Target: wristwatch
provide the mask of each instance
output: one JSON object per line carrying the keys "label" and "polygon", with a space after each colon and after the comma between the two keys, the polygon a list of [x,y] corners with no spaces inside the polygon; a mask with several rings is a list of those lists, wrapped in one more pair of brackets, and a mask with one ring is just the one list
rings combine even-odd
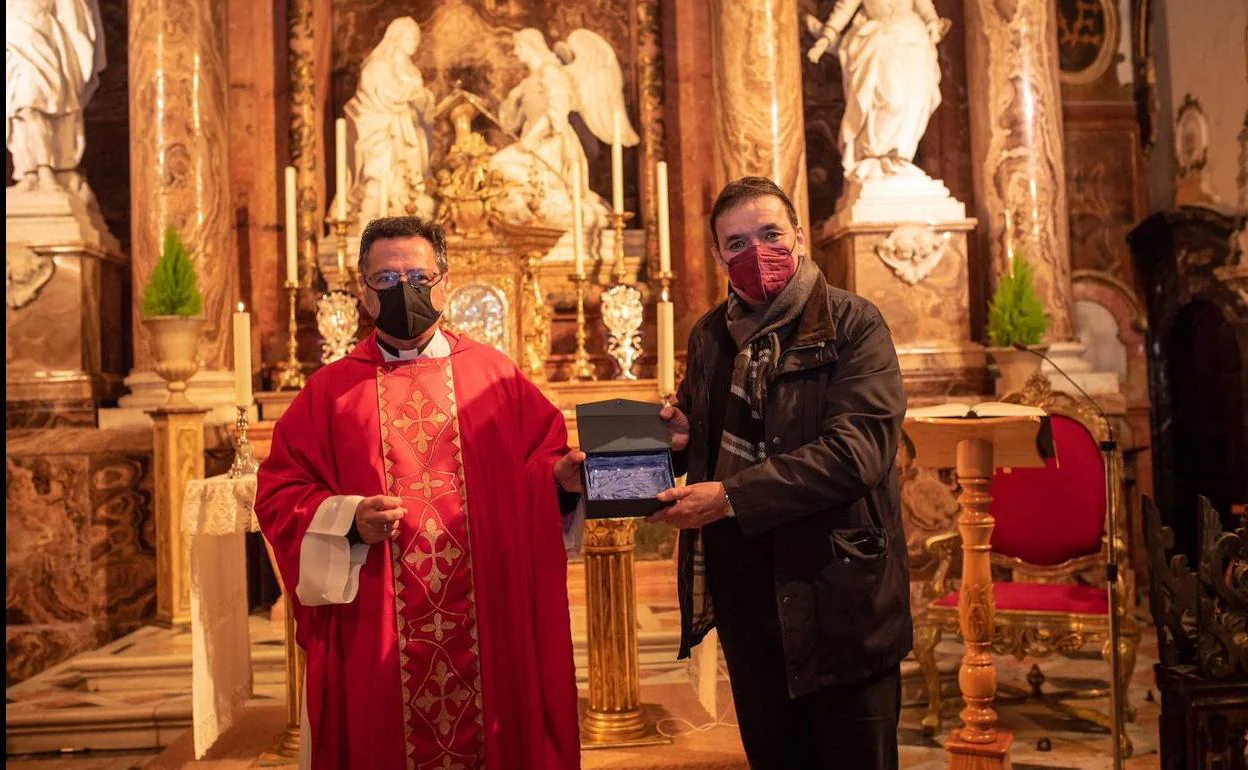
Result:
{"label": "wristwatch", "polygon": [[724,492],[725,516],[729,518],[735,518],[736,514],[727,490],[725,488]]}

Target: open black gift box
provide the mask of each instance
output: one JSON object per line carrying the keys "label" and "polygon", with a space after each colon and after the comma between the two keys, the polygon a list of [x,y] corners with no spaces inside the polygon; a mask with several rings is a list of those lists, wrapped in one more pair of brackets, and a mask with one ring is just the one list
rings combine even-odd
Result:
{"label": "open black gift box", "polygon": [[659,404],[619,399],[577,405],[576,413],[580,447],[587,457],[582,470],[587,518],[619,518],[648,516],[664,506],[655,498],[659,492],[674,486],[669,431],[659,415]]}

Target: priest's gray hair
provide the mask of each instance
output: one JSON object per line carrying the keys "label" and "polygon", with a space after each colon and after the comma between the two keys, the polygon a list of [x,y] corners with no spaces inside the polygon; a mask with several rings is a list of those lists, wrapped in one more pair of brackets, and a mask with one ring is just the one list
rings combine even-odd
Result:
{"label": "priest's gray hair", "polygon": [[441,273],[446,273],[448,269],[446,253],[446,236],[442,227],[436,223],[414,216],[397,216],[373,219],[366,226],[361,236],[359,251],[358,270],[361,276],[366,275],[366,259],[373,243],[380,240],[415,237],[423,238],[431,244],[434,250],[437,267]]}

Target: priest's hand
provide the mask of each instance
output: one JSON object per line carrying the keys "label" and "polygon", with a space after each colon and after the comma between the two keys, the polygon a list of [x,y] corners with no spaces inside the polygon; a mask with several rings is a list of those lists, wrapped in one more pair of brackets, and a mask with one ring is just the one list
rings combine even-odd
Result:
{"label": "priest's hand", "polygon": [[690,434],[690,424],[688,418],[677,406],[666,406],[660,411],[659,416],[667,425],[672,445],[672,450],[677,452],[685,450],[688,446]]}
{"label": "priest's hand", "polygon": [[365,498],[358,504],[355,515],[357,529],[364,542],[371,545],[389,538],[395,538],[398,534],[397,523],[405,516],[405,511],[401,506],[402,500],[398,497],[378,495]]}
{"label": "priest's hand", "polygon": [[725,517],[727,513],[728,501],[722,482],[704,482],[681,487],[672,488],[662,492],[657,496],[659,501],[671,504],[652,515],[648,520],[652,522],[664,522],[679,529],[688,529],[699,528]]}
{"label": "priest's hand", "polygon": [[572,450],[559,459],[554,466],[553,472],[557,483],[565,492],[582,493],[581,472],[581,467],[586,458],[585,453],[578,450]]}

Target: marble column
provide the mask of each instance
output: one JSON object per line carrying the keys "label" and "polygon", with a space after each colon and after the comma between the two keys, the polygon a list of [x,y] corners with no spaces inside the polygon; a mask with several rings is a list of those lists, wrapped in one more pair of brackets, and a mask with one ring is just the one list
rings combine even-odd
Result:
{"label": "marble column", "polygon": [[715,135],[716,175],[717,189],[726,182],[749,174],[770,177],[791,196],[801,223],[810,229],[808,201],[798,17],[796,0],[710,0],[710,20],[712,89],[717,112],[711,128]]}
{"label": "marble column", "polygon": [[[1060,342],[1073,339],[1068,213],[1057,48],[1056,7],[1052,0],[965,0],[966,32],[976,216],[986,237],[994,277],[1008,271],[1010,246],[1015,254],[1024,253],[1035,270],[1036,286],[1052,318],[1048,340]],[[1008,212],[1011,232],[1005,232]]]}
{"label": "marble column", "polygon": [[147,379],[154,380],[157,399],[164,384],[150,372],[154,362],[139,310],[142,291],[160,255],[166,226],[175,227],[191,251],[204,299],[205,326],[200,341],[201,373],[191,381],[190,398],[204,407],[229,406],[233,401],[230,367],[231,339],[230,315],[236,295],[236,256],[233,241],[228,157],[226,36],[225,4],[208,0],[131,0],[128,7],[131,152],[130,179],[132,215],[132,279],[134,290],[134,374],[126,381],[132,392],[128,406],[145,407]]}

